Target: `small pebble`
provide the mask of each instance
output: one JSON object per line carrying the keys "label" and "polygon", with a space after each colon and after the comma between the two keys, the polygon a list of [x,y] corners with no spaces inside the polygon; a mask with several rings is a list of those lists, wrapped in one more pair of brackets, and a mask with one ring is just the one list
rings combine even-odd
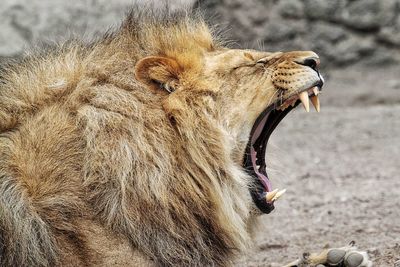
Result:
{"label": "small pebble", "polygon": [[353,252],[347,256],[345,260],[346,266],[351,267],[357,267],[362,263],[364,258],[362,254],[355,252]]}
{"label": "small pebble", "polygon": [[337,249],[333,249],[329,251],[327,256],[327,260],[329,264],[336,265],[340,263],[344,257],[346,253],[346,251],[344,250]]}

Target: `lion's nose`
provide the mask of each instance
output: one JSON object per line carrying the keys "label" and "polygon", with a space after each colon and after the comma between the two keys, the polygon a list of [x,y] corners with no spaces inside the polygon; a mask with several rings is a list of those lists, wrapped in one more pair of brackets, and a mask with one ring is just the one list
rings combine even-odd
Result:
{"label": "lion's nose", "polygon": [[297,63],[302,65],[307,66],[317,71],[320,64],[320,59],[317,57],[308,57],[300,60],[296,60]]}

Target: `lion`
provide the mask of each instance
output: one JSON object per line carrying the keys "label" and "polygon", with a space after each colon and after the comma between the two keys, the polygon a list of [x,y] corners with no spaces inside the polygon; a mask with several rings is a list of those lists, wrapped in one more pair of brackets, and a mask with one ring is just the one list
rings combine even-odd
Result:
{"label": "lion", "polygon": [[[288,112],[301,103],[309,111],[309,99],[319,112],[319,94],[324,82],[319,70],[320,58],[312,51],[270,52],[229,48],[216,31],[210,28],[198,13],[185,10],[159,10],[137,6],[133,8],[119,29],[89,43],[73,40],[54,48],[27,56],[19,62],[9,64],[1,71],[0,94],[0,266],[229,266],[251,246],[255,222],[274,209],[274,203],[285,191],[273,190],[266,171],[265,152],[269,136]],[[370,265],[368,257],[352,245],[301,258],[288,266],[334,265],[341,262],[350,267]]]}

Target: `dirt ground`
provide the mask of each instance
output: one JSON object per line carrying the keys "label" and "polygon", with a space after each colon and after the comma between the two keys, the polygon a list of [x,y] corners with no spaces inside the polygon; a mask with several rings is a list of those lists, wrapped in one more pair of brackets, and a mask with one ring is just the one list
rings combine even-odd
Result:
{"label": "dirt ground", "polygon": [[360,249],[368,251],[375,266],[400,266],[400,67],[374,70],[357,67],[347,70],[330,72],[321,97],[321,113],[312,112],[308,114],[300,107],[287,116],[275,132],[270,142],[267,157],[270,162],[270,177],[275,188],[288,188],[285,196],[277,202],[275,211],[263,218],[261,229],[258,233],[256,246],[241,265],[246,266],[275,266],[292,261],[307,251],[320,251],[324,246],[337,247],[345,245],[354,239]]}

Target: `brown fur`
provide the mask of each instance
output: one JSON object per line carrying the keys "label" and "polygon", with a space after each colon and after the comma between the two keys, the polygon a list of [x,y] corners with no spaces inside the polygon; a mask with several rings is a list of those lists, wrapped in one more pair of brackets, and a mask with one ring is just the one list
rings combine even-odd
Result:
{"label": "brown fur", "polygon": [[[308,69],[293,61],[309,56],[312,52],[270,53],[226,48],[199,17],[180,12],[172,14],[167,10],[161,12],[135,9],[128,17],[119,30],[92,44],[81,44],[75,40],[51,52],[26,58],[23,62],[10,66],[1,74],[0,89],[0,266],[109,266],[130,264],[136,266],[145,264],[202,266],[231,264],[234,257],[247,248],[250,240],[250,227],[256,216],[250,212],[254,208],[248,190],[252,180],[242,168],[243,153],[254,121],[265,107],[280,97],[290,96],[312,77]],[[265,62],[257,63],[263,57]]]}

